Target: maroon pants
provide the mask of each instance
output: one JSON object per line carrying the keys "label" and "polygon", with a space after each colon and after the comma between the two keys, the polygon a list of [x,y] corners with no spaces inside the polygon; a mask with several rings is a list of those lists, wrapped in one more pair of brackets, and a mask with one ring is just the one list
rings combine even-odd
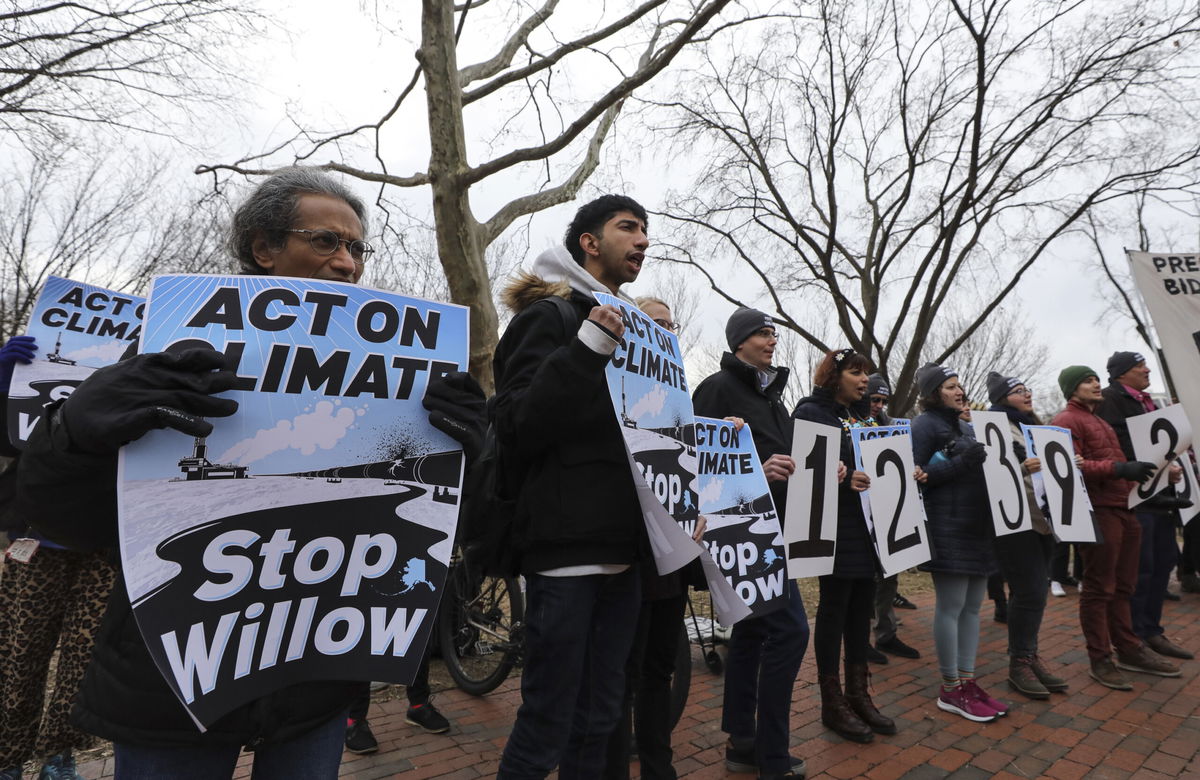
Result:
{"label": "maroon pants", "polygon": [[1089,659],[1093,662],[1109,659],[1113,648],[1122,654],[1136,651],[1143,644],[1132,630],[1130,599],[1136,587],[1140,554],[1141,527],[1132,511],[1113,507],[1095,507],[1095,520],[1104,543],[1078,546],[1083,562],[1082,590],[1079,603],[1080,623],[1086,642]]}

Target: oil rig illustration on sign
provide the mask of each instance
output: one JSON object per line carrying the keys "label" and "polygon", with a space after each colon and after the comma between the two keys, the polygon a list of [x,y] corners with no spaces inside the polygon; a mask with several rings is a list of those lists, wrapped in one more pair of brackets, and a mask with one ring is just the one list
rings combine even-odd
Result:
{"label": "oil rig illustration on sign", "polygon": [[207,446],[205,437],[195,437],[191,455],[180,459],[178,464],[184,476],[183,480],[176,477],[176,481],[213,480],[222,479],[247,479],[247,466],[231,464],[214,464],[206,458]]}
{"label": "oil rig illustration on sign", "polygon": [[56,342],[52,351],[45,356],[47,361],[64,365],[76,365],[76,361],[62,357],[61,352],[61,330],[57,335]]}

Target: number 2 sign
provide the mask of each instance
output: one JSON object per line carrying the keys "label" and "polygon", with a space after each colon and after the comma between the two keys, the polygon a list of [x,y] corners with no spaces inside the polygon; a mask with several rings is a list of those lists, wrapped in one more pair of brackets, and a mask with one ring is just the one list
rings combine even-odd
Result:
{"label": "number 2 sign", "polygon": [[1035,482],[1040,481],[1043,487],[1049,511],[1048,516],[1057,540],[1064,542],[1095,543],[1097,539],[1092,507],[1080,472],[1075,463],[1075,454],[1070,430],[1055,426],[1029,426],[1021,424],[1030,456],[1041,459],[1042,469],[1034,475]]}
{"label": "number 2 sign", "polygon": [[[883,429],[862,428],[852,430],[858,470],[867,474],[871,481],[869,490],[863,493],[865,506],[869,506],[869,515],[872,519],[876,549],[885,577],[930,560],[931,552],[925,530],[924,508],[913,474],[915,470],[909,428]],[[887,435],[877,435],[886,429]]]}
{"label": "number 2 sign", "polygon": [[1147,482],[1137,485],[1129,494],[1128,505],[1131,509],[1149,499],[1166,488],[1169,483],[1167,465],[1171,464],[1192,445],[1192,428],[1183,406],[1176,404],[1145,414],[1126,418],[1129,434],[1137,460],[1152,463],[1158,468]]}
{"label": "number 2 sign", "polygon": [[1021,469],[1021,464],[1013,450],[1008,419],[1004,413],[976,411],[972,413],[972,422],[977,440],[984,444],[987,454],[983,467],[992,517],[996,535],[1000,536],[1032,529],[1032,520]]}

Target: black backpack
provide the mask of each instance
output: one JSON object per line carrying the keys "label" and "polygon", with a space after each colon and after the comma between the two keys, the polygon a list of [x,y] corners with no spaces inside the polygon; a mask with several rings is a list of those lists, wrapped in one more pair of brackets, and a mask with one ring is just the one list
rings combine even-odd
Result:
{"label": "black backpack", "polygon": [[[486,576],[511,577],[519,573],[520,563],[513,537],[517,502],[525,470],[524,465],[505,455],[496,432],[493,397],[488,401],[487,410],[489,424],[480,453],[467,473],[464,505],[459,531],[459,539],[464,555],[470,566],[482,571]],[[579,328],[578,314],[571,302],[559,296],[549,296],[543,300],[550,300],[560,314],[564,332],[563,344],[569,344]]]}

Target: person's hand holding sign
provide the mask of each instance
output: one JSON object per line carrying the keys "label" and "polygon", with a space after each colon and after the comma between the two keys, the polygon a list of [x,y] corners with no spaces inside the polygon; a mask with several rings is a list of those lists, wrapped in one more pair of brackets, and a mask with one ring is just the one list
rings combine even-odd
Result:
{"label": "person's hand holding sign", "polygon": [[785,481],[795,472],[796,466],[795,461],[789,456],[781,454],[774,454],[763,463],[763,471],[768,482],[777,481]]}
{"label": "person's hand holding sign", "polygon": [[592,308],[587,319],[598,326],[614,339],[619,342],[623,338],[624,326],[620,312],[616,307],[610,304]]}
{"label": "person's hand holding sign", "polygon": [[864,472],[855,470],[851,476],[851,489],[857,492],[863,492],[870,488],[870,477]]}

